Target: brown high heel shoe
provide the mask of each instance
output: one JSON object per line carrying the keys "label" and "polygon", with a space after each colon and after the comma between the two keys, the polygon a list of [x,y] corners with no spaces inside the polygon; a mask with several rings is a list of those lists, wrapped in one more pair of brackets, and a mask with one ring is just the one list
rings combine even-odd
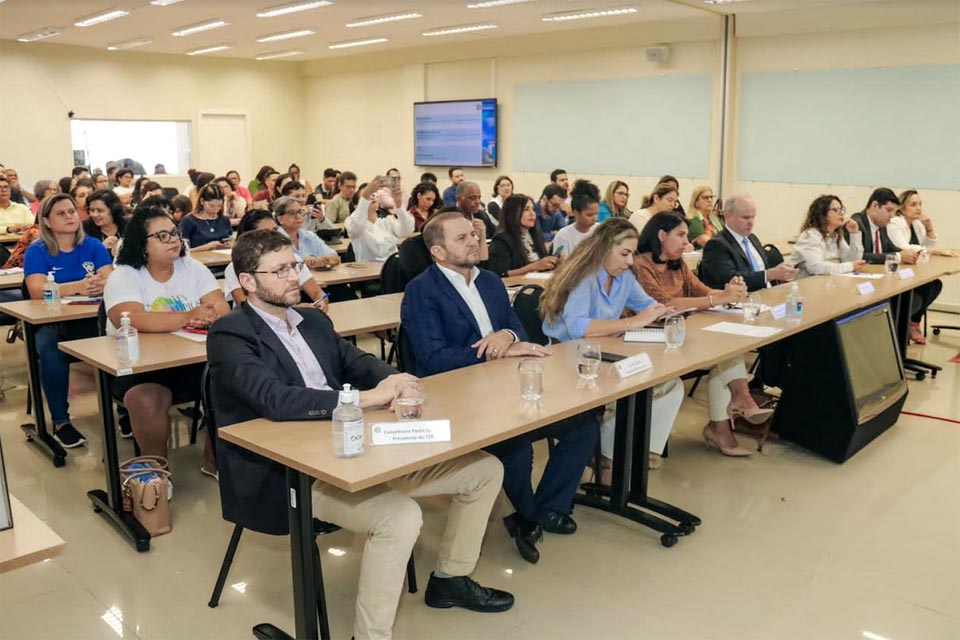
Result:
{"label": "brown high heel shoe", "polygon": [[733,457],[743,457],[750,456],[751,452],[738,444],[733,447],[725,447],[718,441],[709,423],[703,430],[703,436],[707,450],[716,449],[726,456]]}

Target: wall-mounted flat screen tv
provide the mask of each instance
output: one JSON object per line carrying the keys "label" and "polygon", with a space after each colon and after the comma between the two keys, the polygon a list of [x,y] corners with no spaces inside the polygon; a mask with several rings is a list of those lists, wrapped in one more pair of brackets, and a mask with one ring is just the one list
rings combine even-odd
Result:
{"label": "wall-mounted flat screen tv", "polygon": [[415,164],[419,166],[497,167],[497,99],[467,100],[434,102],[419,102],[414,104],[414,132]]}

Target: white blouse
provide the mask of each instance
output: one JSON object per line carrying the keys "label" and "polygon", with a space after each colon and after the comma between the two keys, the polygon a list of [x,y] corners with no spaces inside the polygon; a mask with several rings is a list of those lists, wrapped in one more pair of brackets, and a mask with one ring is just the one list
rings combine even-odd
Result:
{"label": "white blouse", "polygon": [[820,231],[810,227],[801,233],[794,246],[790,261],[798,270],[797,279],[815,275],[839,274],[854,272],[853,262],[863,258],[862,232],[850,233],[850,244],[844,239],[842,230],[836,235],[825,240]]}
{"label": "white blouse", "polygon": [[357,261],[383,260],[398,251],[397,240],[414,233],[415,221],[412,215],[402,207],[396,209],[396,215],[392,215],[369,222],[368,211],[371,201],[361,197],[356,208],[345,221],[345,228],[350,239]]}
{"label": "white blouse", "polygon": [[910,230],[907,220],[902,216],[898,215],[891,219],[887,227],[887,231],[891,242],[901,249],[911,249],[918,250],[924,248],[929,248],[936,245],[936,239],[928,237],[926,230],[922,222],[918,219],[912,223],[913,229],[920,244],[912,244]]}

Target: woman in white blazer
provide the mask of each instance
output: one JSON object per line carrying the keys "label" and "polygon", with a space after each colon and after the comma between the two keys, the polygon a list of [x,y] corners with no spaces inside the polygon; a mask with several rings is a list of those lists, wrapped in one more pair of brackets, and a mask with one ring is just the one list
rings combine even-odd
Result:
{"label": "woman in white blazer", "polygon": [[[817,198],[811,204],[790,258],[791,263],[799,269],[796,279],[816,275],[851,273],[867,263],[862,259],[863,253],[862,234],[856,222],[852,220],[844,221],[845,210],[839,198],[833,195],[822,195]],[[849,234],[849,243],[844,236]]]}

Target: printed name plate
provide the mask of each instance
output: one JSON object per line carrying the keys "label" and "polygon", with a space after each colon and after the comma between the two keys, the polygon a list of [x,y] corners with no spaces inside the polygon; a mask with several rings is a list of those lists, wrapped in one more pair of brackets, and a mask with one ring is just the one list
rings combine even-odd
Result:
{"label": "printed name plate", "polygon": [[903,280],[914,277],[915,274],[912,268],[902,268],[897,272],[900,279]]}
{"label": "printed name plate", "polygon": [[389,423],[374,423],[371,428],[372,440],[372,445],[405,444],[430,443],[437,442],[449,442],[451,439],[450,420],[433,420],[431,421],[413,421]]}
{"label": "printed name plate", "polygon": [[621,379],[634,375],[652,368],[652,363],[647,353],[640,353],[614,363],[614,366],[618,374]]}
{"label": "printed name plate", "polygon": [[867,295],[875,291],[873,284],[870,282],[863,282],[865,283],[858,284],[857,288],[860,295]]}
{"label": "printed name plate", "polygon": [[777,305],[770,309],[772,315],[774,319],[783,319],[786,314],[786,303]]}

